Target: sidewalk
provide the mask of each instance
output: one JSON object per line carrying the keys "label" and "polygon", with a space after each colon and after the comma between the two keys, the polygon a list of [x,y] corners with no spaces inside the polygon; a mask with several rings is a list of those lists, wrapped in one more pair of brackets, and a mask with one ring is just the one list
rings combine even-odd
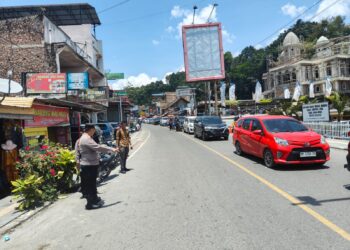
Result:
{"label": "sidewalk", "polygon": [[348,146],[348,144],[349,142],[345,140],[331,139],[326,139],[326,140],[332,149],[333,148],[343,150],[347,150]]}
{"label": "sidewalk", "polygon": [[[24,221],[50,205],[50,203],[45,204],[43,207],[38,208],[34,210],[26,211],[19,211],[15,209],[18,205],[16,199],[15,201],[11,195],[0,200],[0,237],[8,230]],[[131,138],[133,143],[134,148],[139,146],[143,139],[144,134],[142,130],[141,131],[131,134]],[[0,240],[4,240],[1,237]]]}

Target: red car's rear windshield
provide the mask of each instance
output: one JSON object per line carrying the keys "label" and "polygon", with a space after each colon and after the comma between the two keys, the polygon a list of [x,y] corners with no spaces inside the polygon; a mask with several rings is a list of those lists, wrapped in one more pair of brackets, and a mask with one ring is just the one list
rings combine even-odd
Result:
{"label": "red car's rear windshield", "polygon": [[288,132],[299,132],[308,131],[308,128],[298,121],[290,119],[266,119],[268,120],[263,120],[263,122],[265,126],[268,131],[273,133]]}

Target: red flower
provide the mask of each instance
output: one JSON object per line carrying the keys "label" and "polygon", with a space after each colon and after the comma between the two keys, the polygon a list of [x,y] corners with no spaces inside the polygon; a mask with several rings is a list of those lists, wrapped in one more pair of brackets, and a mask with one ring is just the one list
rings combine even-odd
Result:
{"label": "red flower", "polygon": [[26,151],[29,151],[30,149],[29,145],[28,147],[27,145],[25,148]]}
{"label": "red flower", "polygon": [[51,176],[55,176],[56,175],[56,171],[55,170],[51,168],[50,170],[50,174]]}

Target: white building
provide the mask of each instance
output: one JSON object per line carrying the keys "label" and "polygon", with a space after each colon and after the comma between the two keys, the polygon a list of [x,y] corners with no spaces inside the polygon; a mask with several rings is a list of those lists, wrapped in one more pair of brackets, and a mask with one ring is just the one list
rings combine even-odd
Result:
{"label": "white building", "polygon": [[313,48],[306,49],[304,44],[293,32],[289,32],[286,36],[281,47],[281,51],[279,56],[277,62],[270,62],[270,68],[268,72],[263,75],[264,86],[264,90],[263,94],[265,98],[283,98],[285,89],[289,89],[292,94],[297,80],[302,84],[302,95],[308,95],[309,91],[310,82],[314,82],[314,90],[315,96],[324,96],[325,78],[330,77],[334,90],[344,93],[350,93],[350,36],[329,39],[323,36],[319,38],[316,44]]}

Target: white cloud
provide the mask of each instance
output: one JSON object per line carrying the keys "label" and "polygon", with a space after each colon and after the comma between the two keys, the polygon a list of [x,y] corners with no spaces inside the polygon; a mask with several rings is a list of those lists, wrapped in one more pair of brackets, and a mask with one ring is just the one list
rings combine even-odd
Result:
{"label": "white cloud", "polygon": [[282,8],[281,9],[284,15],[287,15],[293,18],[303,13],[306,9],[306,7],[304,6],[298,7],[292,4],[288,3],[286,5],[282,6]]}
{"label": "white cloud", "polygon": [[175,72],[167,72],[164,76],[162,80],[164,84],[168,84],[167,83],[166,77],[174,73]]}
{"label": "white cloud", "polygon": [[156,77],[151,77],[146,74],[146,73],[142,73],[136,76],[131,76],[125,79],[123,79],[119,80],[114,83],[111,84],[113,89],[116,90],[120,90],[125,88],[126,87],[130,86],[134,87],[138,87],[150,84],[152,82],[154,82],[158,80],[158,78]]}
{"label": "white cloud", "polygon": [[171,16],[175,18],[179,18],[189,14],[190,13],[192,13],[189,10],[183,9],[179,6],[174,6],[172,10],[171,11]]}
{"label": "white cloud", "polygon": [[[178,6],[175,6],[171,12],[172,17],[181,18],[182,18],[182,21],[178,23],[177,27],[178,31],[178,36],[177,34],[176,38],[180,39],[182,35],[182,26],[185,25],[192,24],[193,20],[193,12],[187,9],[183,9]],[[196,13],[194,21],[195,24],[201,24],[206,23],[211,12],[213,8],[212,4],[207,6],[198,10]],[[231,44],[235,40],[235,36],[231,34],[226,30],[222,29],[223,40],[227,43]],[[217,14],[217,9],[215,8],[212,13],[210,21],[212,22],[216,22],[218,21]]]}
{"label": "white cloud", "polygon": [[317,16],[312,20],[315,21],[321,21],[322,19],[326,19],[340,15],[341,16],[350,17],[350,0],[346,0],[340,1],[335,3],[335,0],[323,0],[319,6],[318,11],[317,9],[316,14]]}
{"label": "white cloud", "polygon": [[156,46],[160,44],[160,41],[156,40],[152,40],[152,44]]}
{"label": "white cloud", "polygon": [[257,49],[258,50],[263,48],[263,45],[259,44],[257,44],[256,46],[255,44],[255,49]]}
{"label": "white cloud", "polygon": [[166,32],[171,33],[175,31],[175,30],[172,26],[168,26],[166,29]]}

